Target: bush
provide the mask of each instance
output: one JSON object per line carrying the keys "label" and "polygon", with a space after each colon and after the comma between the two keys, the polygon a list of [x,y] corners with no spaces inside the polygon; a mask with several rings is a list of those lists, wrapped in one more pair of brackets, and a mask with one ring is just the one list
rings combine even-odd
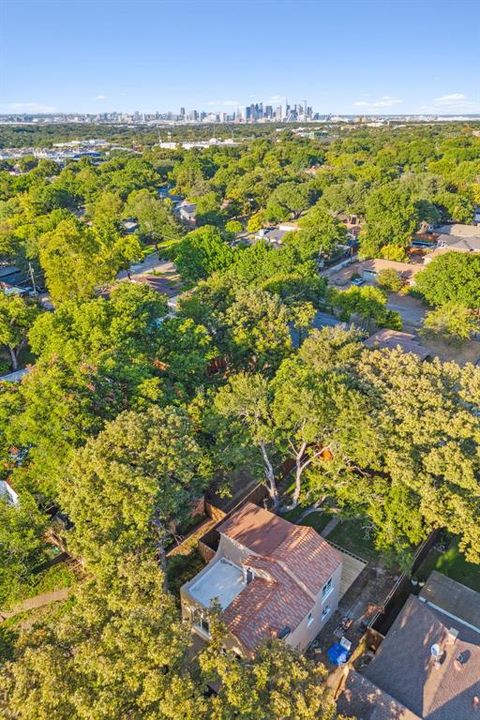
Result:
{"label": "bush", "polygon": [[480,324],[473,312],[464,306],[453,303],[447,303],[447,304],[426,314],[421,333],[424,337],[432,339],[440,339],[444,341],[448,344],[460,344],[469,340],[476,332],[480,331]]}
{"label": "bush", "polygon": [[378,274],[377,282],[380,287],[387,292],[397,293],[401,290],[404,284],[403,280],[399,273],[393,269],[387,268],[388,269],[381,270]]}

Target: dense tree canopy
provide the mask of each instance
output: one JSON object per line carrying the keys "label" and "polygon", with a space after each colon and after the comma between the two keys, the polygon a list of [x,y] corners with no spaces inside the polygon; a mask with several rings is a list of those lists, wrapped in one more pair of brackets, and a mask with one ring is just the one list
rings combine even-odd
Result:
{"label": "dense tree canopy", "polygon": [[[346,229],[360,224],[360,254],[402,260],[421,222],[471,222],[474,205],[480,203],[480,139],[470,124],[407,125],[394,128],[314,126],[304,138],[289,124],[278,133],[260,125],[215,128],[222,138],[229,132],[239,142],[193,149],[160,147],[156,129],[99,126],[95,131],[128,149],[111,149],[95,162],[86,158],[61,165],[27,156],[0,165],[0,260],[48,291],[54,310],[39,313],[34,305],[0,292],[0,343],[14,368],[23,346],[34,356],[31,370],[21,383],[0,385],[0,468],[21,496],[18,508],[0,499],[0,606],[14,597],[19,582],[28,587],[47,550],[42,536],[50,521],[41,508],[63,512],[72,522],[65,539],[86,573],[68,601],[10,633],[7,653],[0,637],[0,715],[8,720],[267,720],[333,720],[335,713],[326,689],[324,670],[278,640],[266,644],[248,663],[224,649],[221,616],[211,613],[212,644],[194,657],[190,632],[168,587],[175,564],[165,570],[167,551],[192,522],[191,506],[212,483],[228,492],[234,472],[245,467],[266,485],[274,511],[330,500],[343,515],[360,518],[372,528],[376,546],[408,567],[413,548],[437,527],[457,536],[468,561],[480,563],[480,369],[472,364],[425,362],[399,350],[370,350],[362,343],[367,333],[341,329],[310,331],[315,310],[326,310],[371,332],[378,327],[401,328],[400,316],[387,308],[387,293],[401,290],[398,276],[382,274],[379,287],[331,288],[318,269],[357,245]],[[465,338],[476,327],[480,296],[480,269],[477,256],[450,252],[437,257],[417,275],[416,289],[433,309],[426,317],[424,331]],[[177,309],[169,314],[166,298],[144,284],[116,279],[122,268],[135,280],[135,263],[156,249],[175,263],[181,286]],[[39,144],[85,137],[85,126],[1,126],[0,143]],[[284,236],[279,247],[244,233],[294,219],[299,229]],[[181,223],[174,208],[176,193],[196,205],[196,230]],[[208,126],[170,128],[173,141],[210,136]],[[284,468],[293,468],[285,495]]]}
{"label": "dense tree canopy", "polygon": [[473,255],[457,252],[448,252],[433,259],[422,272],[418,273],[416,277],[416,290],[422,294],[425,299],[430,305],[439,307],[450,302],[460,304],[473,310],[480,308],[480,256]]}

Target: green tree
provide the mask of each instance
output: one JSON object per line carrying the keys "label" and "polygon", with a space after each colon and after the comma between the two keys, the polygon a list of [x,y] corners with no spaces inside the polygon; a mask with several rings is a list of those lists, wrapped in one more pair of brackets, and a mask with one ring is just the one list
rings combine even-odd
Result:
{"label": "green tree", "polygon": [[[346,435],[350,438],[351,412],[354,408],[358,416],[363,401],[354,387],[353,364],[359,357],[361,348],[358,334],[353,330],[348,332],[329,330],[321,332],[314,331],[304,343],[297,354],[284,360],[271,384],[272,400],[271,410],[274,423],[277,446],[282,457],[292,459],[295,464],[295,488],[288,507],[295,508],[300,499],[304,476],[311,466],[327,452],[330,457],[334,448],[337,453],[341,443],[341,452],[347,458],[350,449],[347,443],[342,444],[342,437]],[[362,422],[355,421],[365,429],[368,425],[368,410],[365,406]]]}
{"label": "green tree", "polygon": [[198,496],[205,486],[210,474],[209,462],[197,442],[189,419],[185,412],[170,406],[163,409],[154,406],[141,413],[125,412],[109,423],[97,437],[89,439],[84,447],[76,450],[60,490],[62,505],[75,523],[74,545],[96,575],[113,573],[122,556],[148,547],[155,548],[161,563],[165,566],[165,546],[168,536],[168,524],[189,516],[189,502]]}
{"label": "green tree", "polygon": [[69,300],[82,301],[92,297],[98,288],[113,281],[118,271],[139,255],[139,245],[132,242],[131,238],[127,241],[119,236],[112,235],[107,238],[84,226],[75,220],[66,220],[59,223],[53,231],[44,234],[40,240],[40,262],[45,275],[50,296],[56,305]]}
{"label": "green tree", "polygon": [[[63,474],[72,449],[83,443],[89,435],[98,433],[105,421],[110,420],[124,409],[142,409],[164,397],[165,392],[156,362],[161,353],[159,320],[167,313],[166,299],[145,285],[122,282],[112,293],[110,300],[99,298],[80,304],[64,303],[53,313],[42,313],[30,331],[31,347],[37,358],[34,369],[20,386],[16,387],[13,400],[10,393],[0,393],[0,405],[6,414],[0,428],[0,434],[6,447],[13,445],[28,450],[28,456],[18,472],[27,473],[32,487],[51,497],[56,495],[59,481]],[[175,377],[175,383],[183,379]]]}
{"label": "green tree", "polygon": [[[232,361],[235,367],[244,367],[257,368],[266,371],[270,368],[275,368],[279,363],[293,348],[292,339],[289,324],[292,319],[292,313],[279,297],[268,292],[250,289],[236,291],[234,301],[226,311],[225,316],[225,323],[228,329],[228,339]],[[309,316],[311,321],[313,314],[313,309]]]}
{"label": "green tree", "polygon": [[286,237],[285,242],[294,245],[299,253],[300,257],[303,261],[307,260],[316,259],[322,255],[328,255],[334,251],[339,245],[346,244],[346,231],[343,225],[320,205],[315,205],[299,222],[300,230]]}
{"label": "green tree", "polygon": [[333,698],[329,695],[325,682],[326,672],[323,666],[314,663],[281,641],[273,640],[262,647],[253,661],[247,662],[240,660],[231,652],[221,652],[221,632],[219,639],[201,654],[199,660],[203,676],[215,686],[219,685],[218,695],[211,697],[211,716],[215,720],[227,720],[231,718],[265,720],[333,720],[337,717]]}
{"label": "green tree", "polygon": [[475,316],[474,312],[462,305],[459,305],[452,302],[448,302],[440,307],[427,313],[423,322],[422,333],[425,337],[435,339],[440,339],[450,344],[460,344],[472,338],[475,333],[480,331],[480,319]]}
{"label": "green tree", "polygon": [[269,198],[266,208],[266,214],[269,219],[275,221],[286,220],[291,217],[296,218],[311,205],[312,193],[310,186],[306,183],[286,182],[278,186],[272,193]]}
{"label": "green tree", "polygon": [[268,382],[261,374],[238,373],[230,378],[228,383],[218,391],[214,399],[215,418],[214,431],[217,445],[220,449],[220,453],[226,466],[232,457],[234,465],[252,445],[258,452],[263,478],[275,510],[279,508],[280,500],[275,474],[274,438],[275,432],[271,415]]}
{"label": "green tree", "polygon": [[36,305],[27,302],[18,296],[8,296],[0,291],[0,345],[6,348],[10,354],[12,369],[15,371],[18,367],[18,355],[20,351],[25,345],[27,341],[28,331],[33,324],[39,312]]}
{"label": "green tree", "polygon": [[410,190],[397,182],[392,182],[373,190],[367,198],[365,211],[366,227],[360,235],[360,246],[361,254],[365,257],[389,257],[390,246],[404,255],[406,249],[410,244],[419,220],[418,211],[412,200]]}
{"label": "green tree", "polygon": [[233,261],[234,252],[222,238],[219,230],[212,226],[206,225],[187,234],[178,245],[175,252],[175,263],[178,270],[186,282],[193,283],[207,277],[215,271],[227,268]]}
{"label": "green tree", "polygon": [[164,592],[162,575],[152,555],[137,552],[125,556],[108,582],[90,579],[80,585],[72,605],[64,607],[29,630],[23,630],[16,646],[14,662],[7,663],[0,669],[0,712],[6,720],[104,720],[127,717],[133,720],[176,720],[181,717],[187,720],[203,717],[206,702],[201,693],[201,686],[194,686],[186,661],[191,634],[186,625],[179,622],[177,609],[173,598]]}
{"label": "green tree", "polygon": [[396,312],[387,309],[387,298],[380,288],[371,286],[357,287],[353,286],[346,290],[338,290],[334,288],[330,288],[328,292],[328,298],[334,307],[340,310],[342,319],[349,321],[356,315],[367,327],[367,329],[374,325],[381,327],[388,327],[397,330],[402,330],[402,323],[400,315]]}
{"label": "green tree", "polygon": [[242,232],[243,228],[242,224],[240,221],[236,220],[230,220],[226,222],[225,227],[226,232],[227,232],[234,236],[239,233]]}
{"label": "green tree", "polygon": [[378,274],[377,281],[380,288],[387,292],[397,293],[401,290],[404,285],[404,283],[399,273],[393,269],[389,268],[381,270]]}
{"label": "green tree", "polygon": [[447,303],[461,304],[473,310],[480,308],[480,257],[458,252],[448,252],[433,259],[415,278],[415,289],[422,294],[429,305],[439,307]]}
{"label": "green tree", "polygon": [[47,517],[40,512],[33,497],[26,492],[22,492],[20,504],[16,505],[10,504],[4,497],[0,496],[0,609],[5,609],[25,588],[33,583],[35,567],[47,558],[46,546],[42,536],[47,527]]}
{"label": "green tree", "polygon": [[152,192],[145,189],[143,190],[136,190],[129,195],[125,210],[125,213],[138,219],[140,236],[145,241],[153,241],[158,243],[164,240],[176,240],[180,238],[182,233],[181,226],[173,214],[171,201],[167,200],[158,200]]}

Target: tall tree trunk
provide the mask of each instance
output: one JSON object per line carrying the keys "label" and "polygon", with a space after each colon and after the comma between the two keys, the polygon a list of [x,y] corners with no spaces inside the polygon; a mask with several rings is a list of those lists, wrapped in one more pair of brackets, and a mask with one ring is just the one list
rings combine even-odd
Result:
{"label": "tall tree trunk", "polygon": [[275,478],[274,470],[267,453],[265,443],[261,442],[260,444],[260,448],[264,462],[264,469],[267,487],[271,499],[273,503],[273,508],[276,513],[280,504],[278,489]]}
{"label": "tall tree trunk", "polygon": [[302,477],[304,471],[316,458],[321,456],[328,446],[326,446],[315,452],[306,460],[304,460],[305,452],[307,448],[307,443],[303,443],[295,454],[296,471],[295,472],[295,489],[293,494],[291,503],[284,509],[291,510],[297,507],[300,497]]}
{"label": "tall tree trunk", "polygon": [[165,545],[167,537],[167,532],[156,510],[152,521],[152,525],[154,530],[157,559],[158,563],[163,575],[163,588],[166,592],[168,591],[167,568],[167,563]]}
{"label": "tall tree trunk", "polygon": [[303,443],[299,449],[296,453],[295,458],[296,467],[295,476],[295,489],[292,497],[292,501],[291,505],[289,509],[294,509],[298,505],[301,489],[301,483],[302,475],[305,465],[302,465],[302,460],[308,443]]}
{"label": "tall tree trunk", "polygon": [[15,372],[18,368],[18,361],[16,352],[14,348],[13,347],[9,347],[9,349],[11,360],[12,368]]}

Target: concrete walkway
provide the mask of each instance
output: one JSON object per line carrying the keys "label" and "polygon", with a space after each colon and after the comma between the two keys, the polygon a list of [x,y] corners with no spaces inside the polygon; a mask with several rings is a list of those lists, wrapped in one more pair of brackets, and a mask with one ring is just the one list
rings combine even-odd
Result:
{"label": "concrete walkway", "polygon": [[27,599],[16,605],[10,611],[4,611],[0,610],[0,622],[16,615],[54,603],[65,600],[73,589],[71,587],[45,593]]}
{"label": "concrete walkway", "polygon": [[341,519],[337,517],[333,517],[325,527],[320,534],[325,538],[329,536],[333,531],[339,523]]}

